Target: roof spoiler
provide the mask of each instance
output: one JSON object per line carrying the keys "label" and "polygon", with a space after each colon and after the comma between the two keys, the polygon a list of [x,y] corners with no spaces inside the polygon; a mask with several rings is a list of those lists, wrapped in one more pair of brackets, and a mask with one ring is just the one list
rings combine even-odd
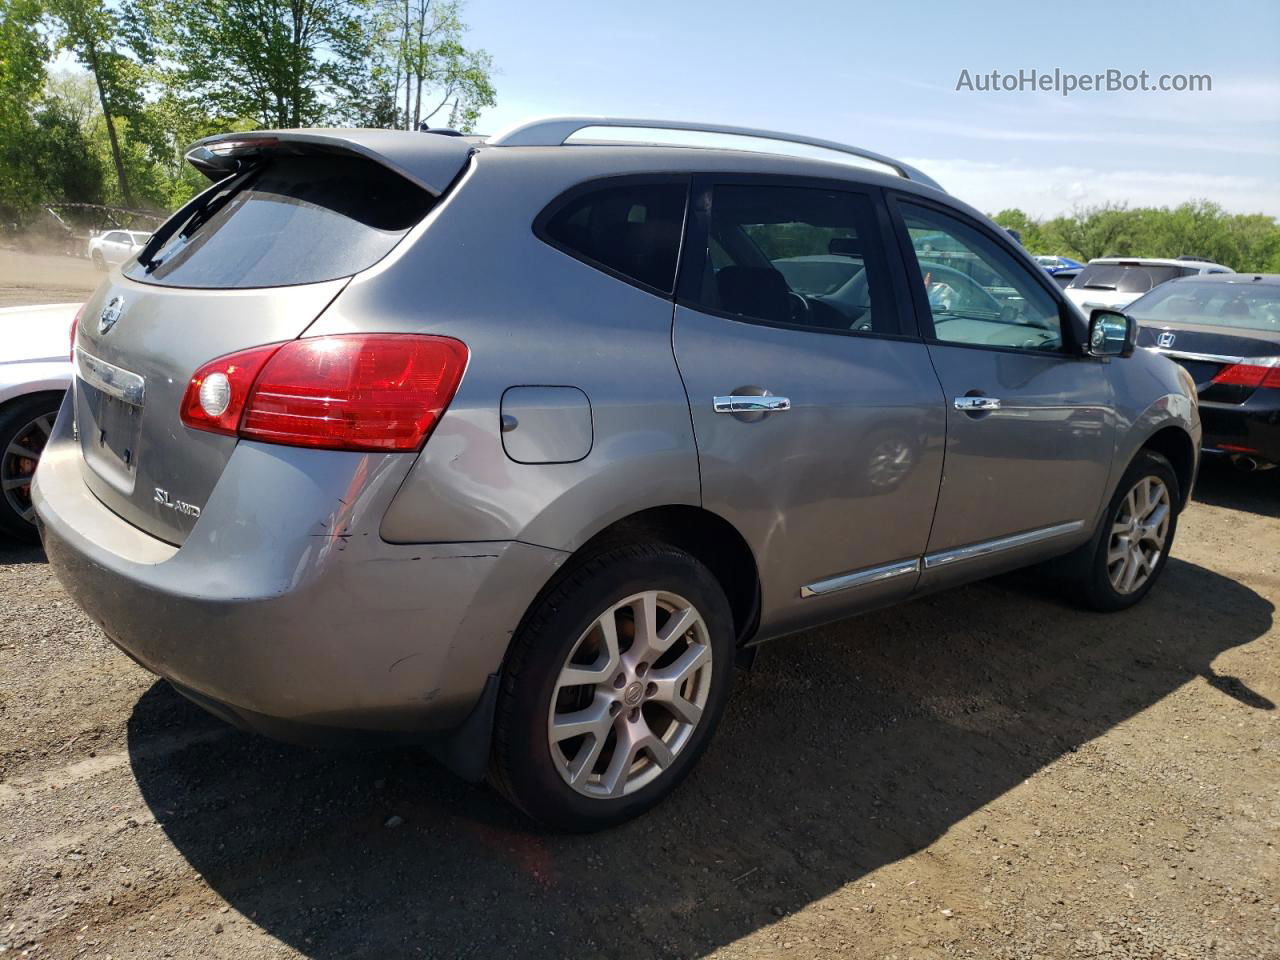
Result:
{"label": "roof spoiler", "polygon": [[268,156],[337,153],[364,157],[394,171],[438,198],[462,171],[475,146],[462,137],[424,137],[414,133],[376,129],[306,129],[228,133],[205,138],[194,143],[185,154],[186,161],[215,183],[243,170]]}

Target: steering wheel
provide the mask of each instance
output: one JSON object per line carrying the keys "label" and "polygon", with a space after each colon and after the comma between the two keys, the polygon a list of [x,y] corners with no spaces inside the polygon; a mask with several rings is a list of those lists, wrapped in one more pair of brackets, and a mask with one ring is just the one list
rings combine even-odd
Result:
{"label": "steering wheel", "polygon": [[794,302],[791,312],[791,321],[799,325],[813,325],[813,310],[812,305],[808,298],[791,289],[788,293]]}
{"label": "steering wheel", "polygon": [[960,307],[974,307],[1000,315],[1001,303],[975,280],[959,270],[936,264],[921,265],[923,272],[931,277],[929,302],[934,303],[932,287],[943,287],[955,296],[953,300],[945,305],[946,311],[953,311]]}

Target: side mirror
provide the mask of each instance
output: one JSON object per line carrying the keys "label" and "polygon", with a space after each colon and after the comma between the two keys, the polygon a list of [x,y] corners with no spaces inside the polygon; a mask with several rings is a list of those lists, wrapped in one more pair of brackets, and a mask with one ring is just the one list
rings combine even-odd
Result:
{"label": "side mirror", "polygon": [[1119,311],[1103,308],[1095,308],[1090,316],[1087,354],[1096,357],[1127,357],[1133,353],[1136,341],[1137,326],[1133,318]]}

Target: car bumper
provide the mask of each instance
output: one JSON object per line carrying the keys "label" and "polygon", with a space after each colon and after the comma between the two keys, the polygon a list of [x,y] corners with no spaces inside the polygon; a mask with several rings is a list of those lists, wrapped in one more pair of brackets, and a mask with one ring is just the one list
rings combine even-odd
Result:
{"label": "car bumper", "polygon": [[1257,390],[1244,404],[1223,404],[1201,401],[1200,410],[1204,434],[1202,444],[1205,450],[1236,455],[1246,455],[1262,461],[1280,464],[1280,390]]}
{"label": "car bumper", "polygon": [[83,482],[79,444],[70,435],[65,408],[40,464],[32,493],[51,566],[71,596],[126,654],[214,712],[249,728],[290,737],[289,731],[365,731],[429,737],[462,725],[481,697],[489,677],[499,669],[511,635],[535,595],[565,557],[564,553],[516,542],[388,544],[377,536],[378,522],[408,469],[403,457],[304,450],[243,442],[238,445],[193,531],[180,548],[157,540],[120,519],[97,500]]}

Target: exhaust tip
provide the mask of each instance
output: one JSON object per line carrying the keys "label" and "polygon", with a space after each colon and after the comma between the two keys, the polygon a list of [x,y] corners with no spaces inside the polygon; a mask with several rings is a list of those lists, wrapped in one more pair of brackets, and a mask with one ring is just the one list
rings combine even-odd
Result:
{"label": "exhaust tip", "polygon": [[1260,468],[1260,464],[1251,456],[1240,454],[1234,454],[1229,458],[1232,465],[1243,472],[1248,473],[1252,473],[1256,471]]}

